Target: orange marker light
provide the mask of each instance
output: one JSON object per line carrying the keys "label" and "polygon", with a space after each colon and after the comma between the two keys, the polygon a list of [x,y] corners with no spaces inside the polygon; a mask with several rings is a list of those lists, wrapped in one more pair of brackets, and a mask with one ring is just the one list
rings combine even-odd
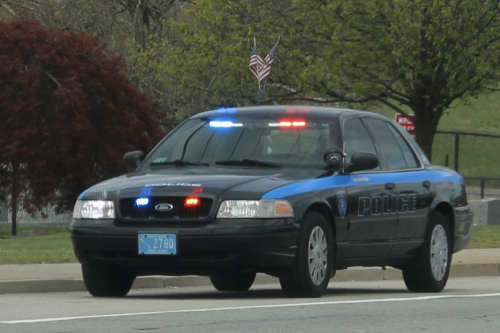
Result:
{"label": "orange marker light", "polygon": [[199,198],[191,197],[189,197],[185,199],[184,205],[190,207],[196,206],[200,204],[200,202]]}
{"label": "orange marker light", "polygon": [[275,206],[275,213],[279,215],[284,214],[288,214],[293,213],[292,207],[289,204],[281,202],[277,202]]}

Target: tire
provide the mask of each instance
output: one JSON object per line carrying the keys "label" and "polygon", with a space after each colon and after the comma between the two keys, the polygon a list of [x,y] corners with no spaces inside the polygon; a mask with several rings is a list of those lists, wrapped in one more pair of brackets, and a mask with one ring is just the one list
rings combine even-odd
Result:
{"label": "tire", "polygon": [[223,274],[211,275],[210,278],[212,284],[216,290],[221,291],[246,291],[250,289],[254,282],[257,273],[243,274],[242,273],[238,274],[225,273]]}
{"label": "tire", "polygon": [[289,297],[321,297],[326,291],[333,270],[334,256],[332,231],[330,225],[322,214],[313,211],[307,213],[304,217],[300,230],[297,246],[297,251],[294,263],[290,266],[283,269],[279,277],[280,284],[285,294]]}
{"label": "tire", "polygon": [[443,290],[448,280],[450,270],[452,254],[452,247],[450,231],[447,216],[437,211],[433,211],[430,216],[423,244],[414,262],[409,266],[403,268],[403,279],[409,291],[414,292],[439,292]]}
{"label": "tire", "polygon": [[129,292],[132,286],[135,276],[130,275],[118,269],[108,265],[88,263],[82,263],[82,271],[84,283],[88,292],[93,296],[100,297],[123,297]]}

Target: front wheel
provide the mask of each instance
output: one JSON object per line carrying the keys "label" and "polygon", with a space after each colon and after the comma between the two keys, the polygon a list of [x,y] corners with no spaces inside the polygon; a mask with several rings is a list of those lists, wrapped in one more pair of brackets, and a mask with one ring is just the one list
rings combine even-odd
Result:
{"label": "front wheel", "polygon": [[296,258],[291,266],[284,268],[280,275],[279,279],[282,289],[288,297],[319,297],[323,295],[327,288],[333,267],[333,240],[331,228],[324,216],[315,211],[306,213],[301,226],[298,240]]}
{"label": "front wheel", "polygon": [[409,291],[414,292],[439,292],[443,290],[448,280],[450,270],[452,250],[451,238],[447,216],[437,211],[433,211],[429,218],[429,223],[425,235],[424,242],[417,257],[413,263],[403,269],[403,275],[404,281]]}
{"label": "front wheel", "polygon": [[132,286],[135,276],[128,274],[122,270],[116,268],[105,264],[83,263],[82,266],[82,272],[84,283],[88,292],[92,295],[98,297],[123,297],[129,292]]}

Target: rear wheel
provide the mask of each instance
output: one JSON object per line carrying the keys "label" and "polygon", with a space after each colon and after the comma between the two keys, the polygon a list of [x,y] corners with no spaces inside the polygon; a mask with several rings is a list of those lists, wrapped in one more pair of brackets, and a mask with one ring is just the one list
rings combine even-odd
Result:
{"label": "rear wheel", "polygon": [[135,276],[128,274],[124,271],[105,264],[83,263],[82,266],[82,272],[84,283],[88,292],[92,295],[98,297],[123,297],[129,292],[132,286]]}
{"label": "rear wheel", "polygon": [[416,259],[412,264],[403,269],[403,275],[404,281],[409,291],[414,292],[439,292],[443,290],[447,282],[449,275],[452,253],[451,237],[447,217],[438,211],[435,211],[430,214],[429,223],[425,235],[424,242]]}
{"label": "rear wheel", "polygon": [[211,282],[215,289],[219,291],[246,291],[252,286],[256,276],[256,273],[242,274],[244,273],[224,273],[220,274],[212,275],[210,277]]}
{"label": "rear wheel", "polygon": [[301,227],[298,240],[296,257],[292,265],[283,269],[280,275],[279,279],[282,289],[288,297],[319,297],[323,295],[327,288],[333,267],[333,244],[331,228],[323,215],[315,211],[306,213]]}

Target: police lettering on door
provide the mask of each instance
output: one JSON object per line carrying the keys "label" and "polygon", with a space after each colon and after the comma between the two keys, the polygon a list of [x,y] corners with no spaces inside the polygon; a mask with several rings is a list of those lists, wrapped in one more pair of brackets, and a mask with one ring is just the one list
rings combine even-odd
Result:
{"label": "police lettering on door", "polygon": [[371,215],[386,215],[400,213],[412,213],[416,212],[417,196],[414,192],[413,194],[385,195],[369,197],[359,197],[358,208],[358,216]]}

